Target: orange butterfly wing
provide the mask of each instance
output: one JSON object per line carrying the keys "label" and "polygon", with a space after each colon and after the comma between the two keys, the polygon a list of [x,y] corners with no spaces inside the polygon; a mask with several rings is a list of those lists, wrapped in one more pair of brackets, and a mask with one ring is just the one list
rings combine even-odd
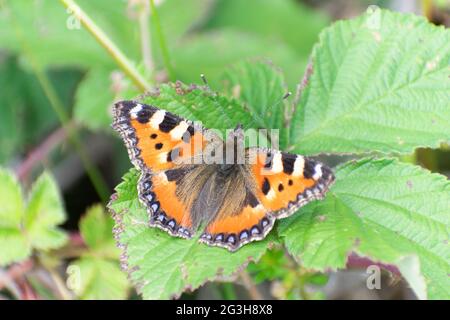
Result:
{"label": "orange butterfly wing", "polygon": [[262,148],[250,148],[248,151],[251,164],[250,166],[253,179],[256,186],[256,196],[267,209],[271,211],[276,218],[283,218],[292,214],[299,208],[309,202],[316,199],[322,199],[330,186],[334,180],[333,172],[326,166],[319,162],[309,158],[298,155]]}
{"label": "orange butterfly wing", "polygon": [[184,119],[164,110],[151,106],[132,101],[123,101],[117,103],[115,107],[113,128],[120,133],[126,144],[131,159],[134,165],[142,170],[149,170],[156,172],[173,168],[176,166],[176,161],[181,162],[189,159],[202,151],[212,138],[216,138],[212,133],[201,127],[195,125],[190,121]]}
{"label": "orange butterfly wing", "polygon": [[125,142],[132,163],[142,171],[138,186],[140,200],[146,207],[150,216],[150,225],[158,227],[168,232],[172,235],[188,238],[192,236],[191,223],[189,215],[189,209],[176,197],[176,181],[170,178],[170,173],[181,163],[190,163],[193,157],[201,153],[210,142],[217,137],[211,132],[171,113],[155,107],[133,101],[122,101],[115,104],[113,128],[119,132]]}
{"label": "orange butterfly wing", "polygon": [[248,242],[263,239],[272,228],[276,219],[286,217],[297,211],[300,207],[313,200],[322,198],[334,180],[334,176],[329,168],[317,161],[300,156],[268,149],[251,148],[247,150],[248,169],[254,186],[254,191],[247,191],[255,198],[243,208],[241,212],[230,212],[209,224],[200,240],[210,245],[224,247],[232,251],[236,250]]}
{"label": "orange butterfly wing", "polygon": [[223,247],[229,250],[234,251],[238,249],[245,244],[253,241],[263,239],[272,228],[274,224],[275,219],[271,214],[256,198],[251,191],[246,190],[248,199],[240,212],[231,212],[212,221],[207,227],[205,231],[202,235],[200,241],[210,245]]}

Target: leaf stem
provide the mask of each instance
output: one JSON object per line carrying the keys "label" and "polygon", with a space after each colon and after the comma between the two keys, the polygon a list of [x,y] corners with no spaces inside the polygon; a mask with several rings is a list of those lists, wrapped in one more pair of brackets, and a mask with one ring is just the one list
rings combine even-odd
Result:
{"label": "leaf stem", "polygon": [[154,3],[154,0],[149,0],[150,2],[151,14],[155,28],[155,30],[157,34],[162,55],[164,64],[170,79],[174,80],[175,78],[175,73],[171,63],[171,61],[169,53],[163,32],[159,16]]}
{"label": "leaf stem", "polygon": [[122,52],[107,36],[73,0],[59,0],[63,5],[72,12],[75,16],[96,40],[99,44],[103,46],[111,57],[115,60],[118,65],[133,82],[140,91],[147,91],[150,89],[150,85]]}

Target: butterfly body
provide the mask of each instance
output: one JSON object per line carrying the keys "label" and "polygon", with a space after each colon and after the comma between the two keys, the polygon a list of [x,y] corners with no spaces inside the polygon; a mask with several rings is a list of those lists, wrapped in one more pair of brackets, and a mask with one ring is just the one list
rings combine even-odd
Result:
{"label": "butterfly body", "polygon": [[264,148],[244,148],[244,134],[240,125],[224,141],[213,132],[199,125],[158,108],[133,101],[122,101],[115,105],[113,127],[120,133],[126,144],[131,161],[142,172],[138,185],[139,198],[149,213],[149,225],[162,229],[174,236],[185,238],[192,238],[198,230],[202,231],[200,241],[210,245],[223,247],[233,251],[249,242],[263,239],[272,228],[276,219],[291,215],[300,207],[312,200],[322,198],[334,179],[331,170],[319,162],[301,156]]}

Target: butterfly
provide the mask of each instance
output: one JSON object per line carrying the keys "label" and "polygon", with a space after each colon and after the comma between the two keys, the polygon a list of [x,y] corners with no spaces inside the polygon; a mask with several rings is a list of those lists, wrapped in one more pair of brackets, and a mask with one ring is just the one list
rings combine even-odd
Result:
{"label": "butterfly", "polygon": [[334,179],[331,169],[319,162],[303,156],[266,148],[251,147],[244,148],[243,128],[239,125],[224,141],[212,130],[204,128],[201,124],[185,119],[162,109],[135,101],[120,101],[115,104],[113,127],[123,138],[131,161],[141,174],[138,183],[138,193],[140,202],[146,207],[149,215],[149,225],[163,230],[176,237],[191,238],[200,230],[199,241],[212,246],[218,246],[233,251],[252,241],[263,239],[273,227],[276,219],[288,217],[310,201],[323,198]]}

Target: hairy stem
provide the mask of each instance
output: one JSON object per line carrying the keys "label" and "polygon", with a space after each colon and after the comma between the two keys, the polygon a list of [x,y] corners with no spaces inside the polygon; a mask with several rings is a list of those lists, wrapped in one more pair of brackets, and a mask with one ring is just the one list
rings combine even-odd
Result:
{"label": "hairy stem", "polygon": [[147,91],[151,88],[149,84],[117,46],[110,40],[107,36],[73,0],[59,0],[63,5],[72,12],[75,16],[96,40],[99,44],[103,46],[111,57],[115,60],[118,65],[133,82],[140,91]]}

